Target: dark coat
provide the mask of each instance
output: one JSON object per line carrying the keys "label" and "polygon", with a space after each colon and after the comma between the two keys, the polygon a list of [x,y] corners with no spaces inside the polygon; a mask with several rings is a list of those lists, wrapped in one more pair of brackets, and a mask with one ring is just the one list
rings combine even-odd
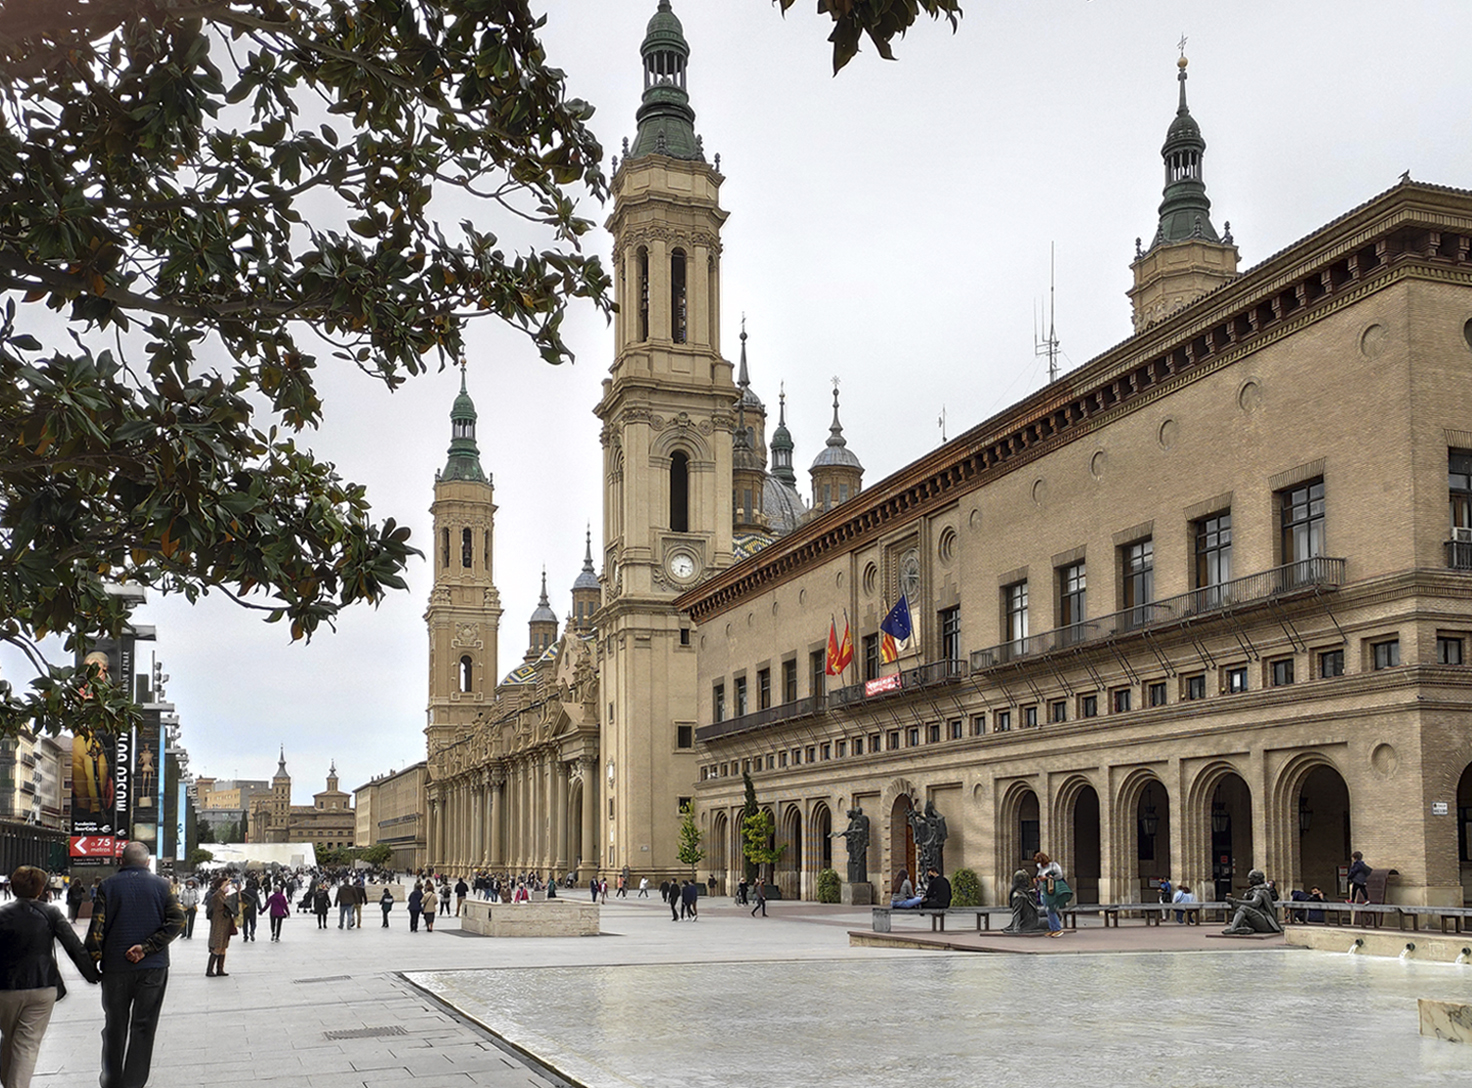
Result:
{"label": "dark coat", "polygon": [[40,989],[55,986],[59,998],[65,995],[65,987],[55,960],[53,942],[58,941],[86,980],[95,983],[100,981],[100,974],[71,925],[59,911],[30,899],[18,898],[0,906],[0,990]]}

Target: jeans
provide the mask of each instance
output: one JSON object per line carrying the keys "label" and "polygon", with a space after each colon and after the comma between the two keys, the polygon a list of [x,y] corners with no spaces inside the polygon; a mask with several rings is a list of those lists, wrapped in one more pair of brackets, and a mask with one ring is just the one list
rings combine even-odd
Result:
{"label": "jeans", "polygon": [[1056,909],[1051,906],[1045,906],[1048,927],[1051,932],[1058,932],[1063,928],[1060,917]]}
{"label": "jeans", "polygon": [[56,999],[56,987],[44,987],[37,989],[0,991],[0,1063],[0,1083],[17,1088],[29,1088],[39,1053],[41,1042],[50,1020]]}
{"label": "jeans", "polygon": [[892,909],[914,909],[919,907],[923,900],[923,896],[914,896],[910,898],[893,900],[891,905]]}
{"label": "jeans", "polygon": [[270,916],[270,923],[271,937],[273,941],[279,941],[281,933],[284,917]]}
{"label": "jeans", "polygon": [[195,906],[186,909],[186,920],[185,931],[183,935],[186,939],[192,939],[198,908]]}
{"label": "jeans", "polygon": [[104,973],[102,981],[102,1002],[105,1021],[103,1031],[101,1088],[143,1088],[149,1077],[154,1039],[168,978],[168,968],[112,970]]}
{"label": "jeans", "polygon": [[345,902],[338,904],[339,914],[339,923],[338,928],[353,928],[353,904]]}

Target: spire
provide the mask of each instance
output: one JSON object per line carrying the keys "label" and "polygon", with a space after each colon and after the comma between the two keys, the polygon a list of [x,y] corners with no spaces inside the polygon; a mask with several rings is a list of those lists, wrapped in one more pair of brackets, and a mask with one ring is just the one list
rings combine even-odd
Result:
{"label": "spire", "polygon": [[624,161],[654,152],[678,159],[705,161],[701,143],[693,128],[695,116],[686,91],[686,69],[690,51],[679,19],[673,14],[669,0],[660,0],[657,11],[650,21],[641,48],[645,77],[642,103],[637,112],[638,132]]}
{"label": "spire", "polygon": [[826,465],[840,465],[858,468],[862,467],[856,455],[847,448],[839,415],[839,379],[834,377],[833,404],[833,421],[830,427],[830,434],[825,444],[825,448],[814,461],[814,469]]}
{"label": "spire", "polygon": [[740,338],[741,343],[737,385],[741,390],[740,403],[765,417],[765,406],[759,397],[751,390],[750,386],[746,346],[747,342],[746,321],[744,313],[742,319]]}
{"label": "spire", "polygon": [[280,751],[278,767],[275,777],[280,778],[288,778],[289,776],[285,763],[284,752],[284,745],[282,745]]}
{"label": "spire", "polygon": [[1189,111],[1186,89],[1188,59],[1184,54],[1184,39],[1181,40],[1182,53],[1178,61],[1179,96],[1177,114],[1169,127],[1166,140],[1161,151],[1165,169],[1165,184],[1158,229],[1149,249],[1194,238],[1217,242],[1221,241],[1209,219],[1210,205],[1203,179],[1202,162],[1206,145],[1199,126]]}
{"label": "spire", "polygon": [[779,389],[779,422],[771,440],[770,447],[772,454],[772,475],[789,486],[795,487],[797,480],[792,461],[794,445],[791,435],[785,423],[785,382]]}
{"label": "spire", "polygon": [[460,365],[462,376],[460,392],[453,404],[451,412],[452,436],[446,467],[439,476],[443,480],[465,480],[477,482],[488,482],[480,464],[476,433],[477,414],[472,400],[468,394],[466,382],[466,362],[462,359]]}

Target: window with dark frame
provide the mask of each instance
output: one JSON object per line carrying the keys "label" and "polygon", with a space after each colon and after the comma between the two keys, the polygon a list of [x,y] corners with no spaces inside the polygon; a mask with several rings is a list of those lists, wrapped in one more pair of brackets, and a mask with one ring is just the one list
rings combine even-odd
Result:
{"label": "window with dark frame", "polygon": [[916,747],[920,745],[920,727],[909,727],[907,730],[907,747]]}
{"label": "window with dark frame", "polygon": [[1216,608],[1221,602],[1219,587],[1231,580],[1232,527],[1230,510],[1196,521],[1194,527],[1195,589],[1207,591],[1200,595],[1199,608]]}
{"label": "window with dark frame", "polygon": [[1294,660],[1290,657],[1269,662],[1269,672],[1271,685],[1275,687],[1294,684]]}
{"label": "window with dark frame", "polygon": [[795,658],[783,661],[782,665],[783,699],[784,703],[794,703],[798,700],[797,687],[797,663]]}
{"label": "window with dark frame", "polygon": [[1064,723],[1067,719],[1067,704],[1066,700],[1057,700],[1050,703],[1050,711],[1049,718],[1051,723]]}
{"label": "window with dark frame", "polygon": [[1080,709],[1079,713],[1081,718],[1090,718],[1098,716],[1098,698],[1097,694],[1087,694],[1080,697],[1079,705]]}
{"label": "window with dark frame", "polygon": [[1003,587],[1006,640],[1012,644],[1011,649],[1013,653],[1023,653],[1025,648],[1024,644],[1028,634],[1028,585],[1025,580]]}
{"label": "window with dark frame", "polygon": [[1038,707],[1035,705],[1030,705],[1022,708],[1021,713],[1021,720],[1023,728],[1036,728],[1039,723]]}
{"label": "window with dark frame", "polygon": [[[1449,511],[1453,543],[1467,546],[1453,551],[1472,553],[1472,450],[1450,449],[1448,455]],[[1452,565],[1457,569],[1465,569],[1472,564],[1472,555],[1458,555]]]}
{"label": "window with dark frame", "polygon": [[741,717],[748,713],[747,680],[745,676],[735,678],[734,685],[734,698],[735,702],[734,713],[736,717]]}
{"label": "window with dark frame", "polygon": [[979,714],[971,716],[971,736],[983,736],[986,732],[986,719],[984,714]]}
{"label": "window with dark frame", "polygon": [[1375,643],[1371,645],[1372,657],[1372,666],[1375,671],[1400,666],[1400,648],[1398,638]]}
{"label": "window with dark frame", "polygon": [[693,736],[694,730],[692,726],[687,724],[677,725],[677,747],[683,749],[693,748]]}
{"label": "window with dark frame", "polygon": [[960,606],[955,606],[938,611],[938,624],[940,639],[941,659],[945,661],[958,661],[962,658],[961,641],[961,627]]}
{"label": "window with dark frame", "polygon": [[1121,688],[1111,691],[1111,713],[1128,713],[1132,708],[1132,688]]}
{"label": "window with dark frame", "polygon": [[816,698],[824,694],[824,688],[826,672],[825,650],[815,650],[810,653],[810,667],[809,671],[810,689],[810,695]]}
{"label": "window with dark frame", "polygon": [[1123,606],[1127,613],[1127,622],[1132,626],[1140,626],[1149,622],[1150,615],[1147,606],[1153,602],[1153,539],[1148,538],[1126,545],[1120,549],[1123,592]]}
{"label": "window with dark frame", "polygon": [[1460,665],[1464,664],[1463,653],[1463,639],[1459,637],[1438,635],[1436,647],[1437,663],[1441,665]]}
{"label": "window with dark frame", "polygon": [[864,738],[861,736],[853,738],[853,755],[859,756],[864,754]]}
{"label": "window with dark frame", "polygon": [[847,740],[839,740],[835,742],[835,758],[841,759],[846,757],[847,753]]}
{"label": "window with dark frame", "polygon": [[938,722],[929,724],[927,729],[928,743],[939,743],[941,739],[941,724]]}
{"label": "window with dark frame", "polygon": [[1345,664],[1344,652],[1342,648],[1318,652],[1318,675],[1322,678],[1331,678],[1344,676]]}
{"label": "window with dark frame", "polygon": [[1324,554],[1325,494],[1323,479],[1319,479],[1279,492],[1280,538],[1280,562],[1284,565],[1305,563]]}
{"label": "window with dark frame", "polygon": [[1167,685],[1164,681],[1150,682],[1147,688],[1147,698],[1148,706],[1153,708],[1167,705],[1168,700]]}
{"label": "window with dark frame", "polygon": [[877,733],[869,735],[869,750],[871,754],[878,754],[881,750],[881,735]]}
{"label": "window with dark frame", "polygon": [[1087,583],[1085,562],[1081,560],[1058,568],[1059,612],[1059,636],[1064,644],[1071,644],[1078,641],[1082,636],[1080,625],[1086,617],[1086,597]]}
{"label": "window with dark frame", "polygon": [[891,730],[887,736],[887,750],[893,751],[900,749],[900,734],[898,730]]}
{"label": "window with dark frame", "polygon": [[993,717],[993,732],[999,733],[1010,731],[1011,725],[1011,710],[995,711]]}
{"label": "window with dark frame", "polygon": [[671,251],[670,262],[671,307],[671,338],[674,343],[686,343],[688,327],[687,263],[685,251],[678,248]]}
{"label": "window with dark frame", "polygon": [[669,524],[672,532],[689,532],[689,457],[685,452],[677,450],[671,454],[669,477]]}
{"label": "window with dark frame", "polygon": [[769,668],[765,668],[758,671],[758,709],[764,710],[771,707],[771,673]]}
{"label": "window with dark frame", "polygon": [[1248,671],[1246,666],[1231,667],[1225,671],[1225,691],[1229,694],[1242,693],[1248,691]]}
{"label": "window with dark frame", "polygon": [[1185,677],[1185,699],[1189,701],[1201,700],[1206,698],[1206,678],[1204,672]]}
{"label": "window with dark frame", "polygon": [[963,719],[954,719],[949,722],[949,739],[954,740],[964,739],[964,723]]}
{"label": "window with dark frame", "polygon": [[862,636],[863,680],[875,680],[880,674],[879,634],[875,633]]}

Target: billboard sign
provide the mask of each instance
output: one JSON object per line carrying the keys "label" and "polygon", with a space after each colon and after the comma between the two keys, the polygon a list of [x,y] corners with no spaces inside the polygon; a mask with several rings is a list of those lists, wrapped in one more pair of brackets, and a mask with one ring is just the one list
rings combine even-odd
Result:
{"label": "billboard sign", "polygon": [[[89,737],[74,735],[72,747],[71,852],[73,864],[98,865],[110,862],[126,841],[128,824],[132,742],[131,734],[119,737],[108,734],[95,734]],[[119,639],[100,639],[77,665],[97,665],[100,675],[129,693],[133,690],[135,666],[135,639],[130,633]],[[109,843],[113,851],[105,855],[96,848],[99,842]],[[84,840],[80,853],[77,840]]]}

